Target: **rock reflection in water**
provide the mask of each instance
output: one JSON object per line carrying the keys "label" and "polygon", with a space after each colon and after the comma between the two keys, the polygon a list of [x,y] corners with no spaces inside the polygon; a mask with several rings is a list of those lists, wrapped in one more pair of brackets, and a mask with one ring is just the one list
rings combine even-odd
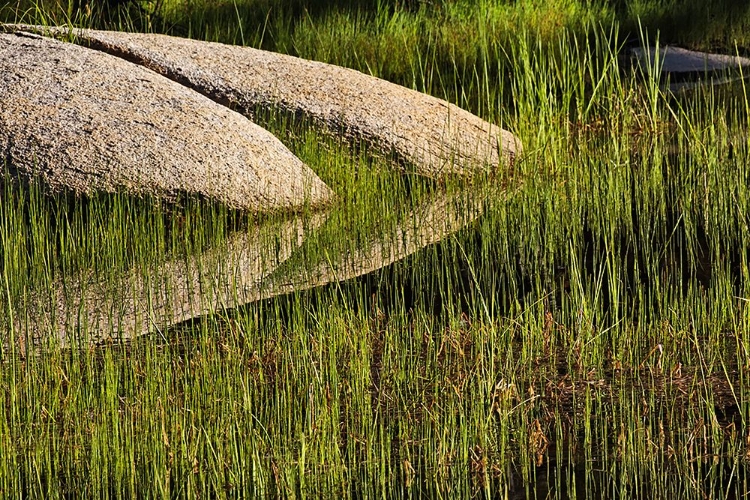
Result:
{"label": "rock reflection in water", "polygon": [[123,274],[96,279],[90,271],[84,279],[62,281],[53,286],[51,295],[33,294],[26,310],[30,311],[22,324],[16,320],[16,327],[21,336],[33,338],[35,343],[41,343],[51,336],[58,338],[61,346],[87,342],[94,343],[115,339],[127,339],[152,331],[160,331],[168,326],[223,308],[228,308],[262,298],[264,280],[302,244],[306,233],[319,227],[326,219],[325,215],[317,214],[305,220],[299,217],[285,220],[277,220],[230,235],[224,244],[204,251],[194,256],[177,257],[145,269],[137,268]]}
{"label": "rock reflection in water", "polygon": [[483,212],[483,204],[481,196],[471,191],[464,191],[450,196],[437,196],[420,205],[405,215],[391,231],[370,235],[365,244],[329,254],[328,258],[313,266],[295,266],[291,269],[280,268],[270,279],[272,296],[308,289],[337,281],[344,281],[368,274],[404,258],[429,245],[438,242],[462,228],[475,219]]}
{"label": "rock reflection in water", "polygon": [[127,339],[151,332],[160,332],[172,325],[219,310],[232,308],[271,297],[362,276],[399,260],[453,233],[480,215],[482,203],[467,192],[450,196],[441,195],[428,200],[409,212],[390,230],[380,228],[361,243],[339,251],[322,248],[327,257],[317,264],[306,264],[304,259],[289,259],[299,250],[305,238],[322,226],[327,216],[316,215],[306,220],[294,218],[231,235],[223,245],[208,249],[196,255],[172,259],[145,270],[135,269],[125,274],[97,281],[90,277],[56,285],[48,296],[39,293],[26,308],[27,313],[23,320],[16,320],[17,338],[32,338],[36,344],[55,336],[61,346]]}

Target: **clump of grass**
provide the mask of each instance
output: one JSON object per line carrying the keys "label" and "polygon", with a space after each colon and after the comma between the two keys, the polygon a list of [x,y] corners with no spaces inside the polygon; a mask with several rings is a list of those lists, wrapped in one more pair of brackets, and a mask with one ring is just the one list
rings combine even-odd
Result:
{"label": "clump of grass", "polygon": [[[42,497],[148,495],[165,497],[304,496],[453,496],[695,498],[731,496],[747,488],[748,264],[747,90],[701,90],[686,96],[665,95],[655,80],[632,75],[620,65],[618,53],[628,35],[616,22],[598,26],[596,16],[620,15],[603,5],[568,2],[558,21],[572,29],[552,29],[534,3],[513,5],[444,3],[312,10],[308,16],[265,15],[263,32],[241,4],[228,14],[188,13],[193,36],[258,44],[354,66],[448,98],[518,133],[526,152],[505,191],[495,188],[509,177],[489,178],[472,187],[486,204],[485,214],[445,240],[371,274],[214,313],[132,341],[63,349],[47,346],[36,356],[16,319],[28,315],[30,293],[93,268],[106,280],[115,280],[113,270],[141,266],[145,273],[166,254],[198,265],[205,250],[222,246],[232,232],[268,222],[191,199],[178,206],[120,196],[98,196],[86,201],[45,195],[37,185],[5,183],[0,212],[3,347],[0,373],[0,493]],[[260,116],[259,120],[280,137],[340,195],[341,203],[289,259],[290,266],[302,269],[355,252],[372,239],[387,238],[424,201],[467,188],[461,181],[438,184],[392,173],[387,160],[340,143],[286,117]],[[501,44],[494,37],[517,19],[535,20],[527,31],[504,32]],[[368,46],[358,33],[367,32],[376,42]]]}

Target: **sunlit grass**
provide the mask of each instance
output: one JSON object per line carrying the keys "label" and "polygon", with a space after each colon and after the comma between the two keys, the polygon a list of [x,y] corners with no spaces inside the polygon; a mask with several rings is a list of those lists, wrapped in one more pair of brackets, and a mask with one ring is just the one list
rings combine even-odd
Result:
{"label": "sunlit grass", "polygon": [[[271,13],[263,30],[252,29],[250,10],[180,12],[167,3],[165,16],[191,16],[174,27],[197,37],[264,46],[352,66],[449,99],[515,132],[524,144],[525,156],[510,171],[472,184],[452,179],[443,184],[393,172],[390,159],[317,133],[306,124],[271,115],[256,118],[310,165],[341,199],[289,257],[286,271],[332,263],[380,238],[385,239],[422,204],[469,189],[482,203],[484,214],[445,240],[366,276],[226,309],[127,341],[67,348],[35,344],[22,320],[33,316],[36,300],[85,274],[113,283],[132,268],[148,276],[155,264],[179,260],[194,264],[237,232],[274,224],[277,219],[235,213],[205,201],[183,200],[177,204],[117,195],[81,199],[47,195],[40,185],[5,181],[0,206],[3,347],[0,376],[0,495],[37,497],[329,497],[670,498],[722,498],[746,491],[750,408],[746,386],[750,350],[747,101],[745,87],[705,89],[677,96],[663,93],[656,81],[632,74],[617,57],[624,40],[620,24],[595,24],[597,13],[571,1],[553,17],[544,15],[542,2],[516,2],[527,10],[498,3],[416,2],[411,8],[333,9],[296,18]],[[525,16],[531,27],[511,32],[514,16]]]}

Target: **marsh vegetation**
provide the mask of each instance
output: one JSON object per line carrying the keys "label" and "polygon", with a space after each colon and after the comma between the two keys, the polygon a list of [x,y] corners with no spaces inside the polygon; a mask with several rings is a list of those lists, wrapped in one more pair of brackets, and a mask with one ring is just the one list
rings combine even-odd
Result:
{"label": "marsh vegetation", "polygon": [[[297,213],[307,232],[290,251],[275,228],[287,223],[282,216],[253,216],[193,198],[171,203],[114,195],[79,198],[47,195],[37,183],[3,182],[0,210],[0,249],[2,352],[0,367],[0,496],[20,498],[119,497],[194,498],[204,497],[739,498],[750,488],[750,393],[750,175],[747,121],[750,105],[745,83],[670,94],[618,58],[624,45],[644,38],[745,54],[750,13],[731,2],[713,2],[712,23],[696,26],[676,20],[692,2],[475,1],[211,2],[165,0],[157,10],[111,8],[106,17],[77,12],[66,4],[20,2],[0,10],[4,20],[54,24],[73,22],[114,29],[138,28],[269,49],[348,66],[442,97],[514,132],[524,144],[524,158],[511,168],[483,179],[437,182],[392,172],[387,157],[336,140],[289,116],[256,116],[341,197],[330,213]],[[30,319],[58,298],[58,291],[93,284],[103,294],[124,294],[122,276],[137,273],[148,281],[166,261],[198,267],[242,232],[260,235],[283,272],[297,280],[307,271],[340,262],[376,241],[392,241],[397,228],[424,223],[422,207],[442,197],[461,201],[468,189],[472,200],[463,223],[442,240],[364,275],[309,288],[301,280],[295,291],[212,312],[132,339],[123,339],[117,323],[87,325],[84,307],[69,334],[79,344],[59,346],[57,335],[42,336]],[[216,296],[209,279],[197,295],[211,302]]]}

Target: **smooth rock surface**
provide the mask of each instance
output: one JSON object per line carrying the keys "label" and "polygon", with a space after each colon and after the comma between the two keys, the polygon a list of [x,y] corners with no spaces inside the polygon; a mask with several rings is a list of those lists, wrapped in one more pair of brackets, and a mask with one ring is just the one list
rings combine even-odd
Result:
{"label": "smooth rock surface", "polygon": [[[450,103],[354,70],[256,49],[159,35],[75,29],[78,42],[140,64],[194,89],[251,117],[255,108],[277,110],[311,118],[335,134],[341,134],[355,141],[362,140],[387,154],[393,154],[418,174],[437,178],[447,173],[466,174],[493,170],[513,161],[521,152],[521,142],[512,134]],[[56,36],[67,36],[68,28],[25,27]],[[5,29],[18,29],[7,25]]]}
{"label": "smooth rock surface", "polygon": [[147,69],[98,51],[30,34],[0,34],[0,154],[11,173],[43,180],[53,191],[68,189],[80,194],[122,191],[139,195],[152,195],[170,198],[183,193],[218,200],[233,208],[257,211],[292,209],[304,204],[319,205],[332,200],[333,194],[323,182],[276,138],[244,117],[177,83]]}
{"label": "smooth rock surface", "polygon": [[658,48],[652,47],[640,47],[631,49],[633,56],[644,63],[648,62],[653,67],[657,62],[662,73],[675,73],[737,70],[741,67],[750,67],[750,59],[734,55],[715,54],[689,50],[673,46],[663,46]]}
{"label": "smooth rock surface", "polygon": [[750,59],[736,55],[717,54],[695,51],[668,45],[659,47],[637,47],[629,50],[630,56],[643,71],[648,73],[657,70],[661,79],[668,80],[668,88],[673,91],[688,89],[707,83],[714,84],[722,84],[731,82],[743,77],[747,77],[750,72]]}

